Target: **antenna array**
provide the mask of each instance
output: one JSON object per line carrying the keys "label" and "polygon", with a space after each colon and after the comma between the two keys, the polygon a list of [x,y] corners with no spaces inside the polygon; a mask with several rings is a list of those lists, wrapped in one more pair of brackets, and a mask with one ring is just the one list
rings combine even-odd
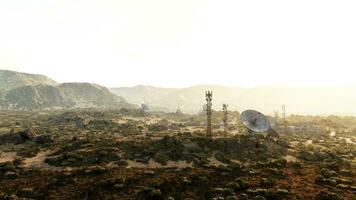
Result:
{"label": "antenna array", "polygon": [[212,135],[211,119],[212,111],[212,91],[206,91],[205,95],[207,104],[206,105],[207,121],[207,136],[211,137]]}

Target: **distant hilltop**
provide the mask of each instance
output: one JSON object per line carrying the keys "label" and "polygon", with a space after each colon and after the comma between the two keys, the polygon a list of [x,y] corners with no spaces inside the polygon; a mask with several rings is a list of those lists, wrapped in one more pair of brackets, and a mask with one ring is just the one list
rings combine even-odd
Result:
{"label": "distant hilltop", "polygon": [[87,83],[66,83],[60,84],[53,80],[43,75],[37,75],[4,70],[0,70],[0,109],[15,110],[47,110],[62,109],[85,108],[114,108],[118,109],[123,108],[133,108],[135,105],[130,104],[124,99],[112,93],[106,88],[97,84]]}
{"label": "distant hilltop", "polygon": [[43,75],[31,74],[18,72],[7,70],[0,70],[0,91],[3,90],[8,90],[16,88],[27,85],[36,85],[40,84],[49,85],[55,85],[59,84],[55,81]]}
{"label": "distant hilltop", "polygon": [[206,90],[213,90],[213,109],[218,110],[222,110],[222,104],[227,103],[230,110],[242,111],[248,109],[255,109],[270,115],[277,110],[281,115],[281,106],[286,104],[287,115],[293,114],[316,115],[356,115],[356,86],[310,87],[298,87],[278,86],[247,88],[219,86],[220,85],[201,85],[185,88],[163,88],[140,85],[133,87],[127,87],[111,88],[112,92],[124,98],[130,102],[135,104],[139,104],[145,99],[150,106],[158,106],[165,107],[171,111],[175,111],[178,107],[185,112],[192,113],[197,113],[205,103],[205,99],[204,94]]}

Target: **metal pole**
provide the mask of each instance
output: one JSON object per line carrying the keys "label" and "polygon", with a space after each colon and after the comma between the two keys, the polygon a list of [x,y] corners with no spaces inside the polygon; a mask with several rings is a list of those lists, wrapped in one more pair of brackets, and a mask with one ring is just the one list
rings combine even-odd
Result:
{"label": "metal pole", "polygon": [[228,106],[227,104],[223,104],[223,120],[224,132],[225,136],[227,136],[227,132],[228,120],[228,109],[227,111]]}
{"label": "metal pole", "polygon": [[287,133],[287,128],[286,113],[286,106],[284,105],[282,105],[283,118],[284,128],[284,132]]}
{"label": "metal pole", "polygon": [[211,110],[212,104],[212,91],[206,91],[205,95],[207,103],[206,109],[207,115],[207,136],[210,137],[212,136],[211,118],[212,112],[212,108]]}

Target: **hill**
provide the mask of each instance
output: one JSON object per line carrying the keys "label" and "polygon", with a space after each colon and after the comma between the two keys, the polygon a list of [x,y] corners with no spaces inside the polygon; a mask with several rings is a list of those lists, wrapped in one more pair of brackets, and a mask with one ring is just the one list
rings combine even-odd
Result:
{"label": "hill", "polygon": [[57,86],[47,85],[34,85],[36,86],[29,85],[20,87],[10,90],[8,90],[0,94],[0,108],[3,109],[26,110],[43,110],[62,109],[85,108],[115,108],[119,109],[124,107],[127,108],[134,107],[122,98],[111,93],[107,88],[93,84],[87,83],[65,83]]}
{"label": "hill", "polygon": [[355,115],[356,111],[354,104],[356,101],[356,87],[351,86],[317,87],[293,87],[283,86],[247,88],[231,87],[212,85],[201,85],[185,88],[161,88],[143,85],[132,87],[112,88],[111,91],[120,96],[135,104],[139,104],[146,100],[151,107],[159,106],[168,108],[170,111],[174,111],[179,107],[185,112],[192,113],[196,113],[202,110],[202,105],[206,103],[204,94],[206,90],[213,90],[213,109],[221,110],[223,102],[229,104],[229,109],[241,111],[247,109],[256,109],[267,114],[272,114],[274,110],[281,110],[281,105],[287,105],[287,114],[313,114],[311,115],[326,114]]}
{"label": "hill", "polygon": [[47,85],[55,85],[59,84],[55,81],[45,76],[41,75],[24,73],[6,70],[0,70],[0,91],[9,90],[20,87],[28,85],[36,85],[40,84]]}
{"label": "hill", "polygon": [[128,103],[125,99],[112,93],[105,87],[96,84],[88,83],[64,83],[58,86],[63,92],[67,98],[71,100],[75,105],[75,106],[80,108],[85,107],[90,107],[111,108],[115,108],[132,107],[132,105]]}

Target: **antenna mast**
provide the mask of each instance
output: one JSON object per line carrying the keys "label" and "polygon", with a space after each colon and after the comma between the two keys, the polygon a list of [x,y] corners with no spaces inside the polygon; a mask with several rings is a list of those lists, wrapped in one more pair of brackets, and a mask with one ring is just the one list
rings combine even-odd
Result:
{"label": "antenna mast", "polygon": [[279,118],[279,112],[280,111],[276,110],[272,113],[274,113],[275,127],[278,128],[279,124],[278,122]]}
{"label": "antenna mast", "polygon": [[212,135],[211,119],[212,111],[211,106],[212,108],[212,91],[206,91],[205,95],[207,103],[206,105],[207,119],[207,136],[211,137]]}
{"label": "antenna mast", "polygon": [[228,119],[228,106],[227,104],[223,104],[223,120],[224,132],[225,136],[227,135]]}
{"label": "antenna mast", "polygon": [[285,134],[287,131],[287,127],[286,112],[286,106],[284,105],[282,105],[282,110],[283,118],[284,130]]}

